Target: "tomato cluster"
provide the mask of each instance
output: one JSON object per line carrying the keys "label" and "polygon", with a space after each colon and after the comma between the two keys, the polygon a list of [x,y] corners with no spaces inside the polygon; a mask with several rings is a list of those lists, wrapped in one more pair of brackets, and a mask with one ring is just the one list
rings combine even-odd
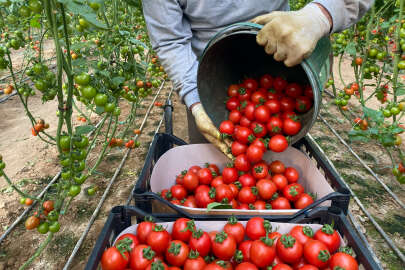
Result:
{"label": "tomato cluster", "polygon": [[[39,233],[44,234],[50,232],[55,233],[60,230],[60,224],[58,221],[59,217],[59,213],[54,208],[54,203],[51,199],[43,202],[42,207],[42,212],[35,211],[34,214],[26,219],[25,226],[27,230],[32,230],[36,228]],[[32,200],[29,198],[23,198],[19,201],[26,205],[32,204]]]}
{"label": "tomato cluster", "polygon": [[176,184],[169,189],[165,189],[160,192],[160,195],[174,204],[197,208],[207,208],[212,203],[216,202],[230,205],[234,209],[249,210],[284,209],[301,209],[306,207],[315,201],[310,194],[304,192],[303,186],[297,182],[299,179],[299,173],[294,167],[286,167],[281,161],[276,160],[268,164],[261,160],[252,166],[247,155],[240,156],[236,159],[234,164],[229,164],[221,173],[215,164],[208,164],[203,168],[197,166],[193,166],[179,174],[176,179]]}
{"label": "tomato cluster", "polygon": [[[226,102],[226,107],[229,112],[228,120],[222,122],[218,130],[225,136],[232,138],[234,141],[232,148],[237,148],[241,151],[232,151],[232,155],[236,156],[246,153],[240,149],[248,149],[247,145],[256,146],[264,145],[264,152],[267,147],[274,152],[283,152],[288,146],[288,139],[284,136],[292,136],[297,134],[301,129],[302,125],[297,114],[306,113],[311,109],[313,102],[313,92],[310,86],[303,86],[297,83],[290,83],[280,77],[275,77],[265,74],[258,80],[250,78],[245,79],[243,83],[230,85],[228,89],[228,94],[229,98]],[[260,150],[255,149],[257,153]]]}
{"label": "tomato cluster", "polygon": [[33,136],[37,136],[39,132],[43,132],[42,131],[49,128],[49,124],[44,121],[43,119],[39,119],[32,129],[31,130]]}
{"label": "tomato cluster", "polygon": [[129,233],[121,235],[116,241],[116,245],[104,251],[101,260],[102,270],[123,270],[127,269],[138,270],[149,269],[176,270],[180,269],[189,270],[221,270],[225,269],[246,270],[268,269],[285,270],[300,270],[335,269],[358,270],[358,264],[352,255],[349,248],[340,248],[341,242],[339,234],[332,226],[327,224],[315,232],[310,226],[295,225],[286,235],[273,230],[270,222],[260,217],[251,218],[245,225],[239,222],[235,217],[231,217],[221,231],[213,231],[207,232],[196,228],[194,221],[186,218],[179,218],[173,224],[171,233],[160,225],[148,220],[137,225],[136,234]]}

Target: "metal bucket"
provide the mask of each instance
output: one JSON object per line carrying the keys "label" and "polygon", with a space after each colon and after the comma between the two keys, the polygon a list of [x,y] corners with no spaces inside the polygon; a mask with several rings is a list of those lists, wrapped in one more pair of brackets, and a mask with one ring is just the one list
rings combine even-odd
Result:
{"label": "metal bucket", "polygon": [[292,137],[291,143],[294,143],[307,134],[314,123],[320,110],[321,100],[321,93],[330,73],[330,49],[331,47],[329,39],[325,37],[320,40],[311,56],[303,61],[301,64],[291,68],[286,67],[282,62],[275,61],[272,56],[265,53],[264,48],[256,43],[256,35],[263,26],[251,23],[238,23],[225,28],[210,40],[205,49],[199,63],[197,82],[198,89],[202,105],[213,122],[218,128],[222,121],[226,120],[228,113],[224,103],[227,98],[227,88],[232,84],[240,82],[244,77],[252,77],[257,78],[266,73],[275,76],[281,76],[291,82],[304,83],[309,83],[312,87],[314,95],[314,104],[311,110],[301,116],[302,129],[298,134]]}

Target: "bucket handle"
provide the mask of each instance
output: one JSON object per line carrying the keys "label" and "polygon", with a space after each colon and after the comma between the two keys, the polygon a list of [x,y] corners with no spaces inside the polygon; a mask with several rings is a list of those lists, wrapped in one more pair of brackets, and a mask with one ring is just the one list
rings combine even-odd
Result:
{"label": "bucket handle", "polygon": [[202,54],[201,54],[202,56],[205,55],[206,49],[210,47],[213,42],[219,38],[219,36],[220,36],[232,29],[239,26],[250,27],[260,29],[263,27],[262,25],[250,22],[238,22],[240,23],[235,23],[228,26],[227,26],[213,36],[207,44]]}

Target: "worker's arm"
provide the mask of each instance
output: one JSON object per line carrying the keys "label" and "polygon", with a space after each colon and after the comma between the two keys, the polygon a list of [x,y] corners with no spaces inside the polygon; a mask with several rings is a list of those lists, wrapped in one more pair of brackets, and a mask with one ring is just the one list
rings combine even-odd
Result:
{"label": "worker's arm", "polygon": [[292,66],[299,64],[305,58],[311,54],[320,38],[329,34],[346,28],[358,21],[371,6],[374,0],[344,0],[340,1],[332,0],[317,0],[309,4],[299,11],[292,11],[284,12],[276,11],[255,18],[251,21],[264,25],[257,37],[258,44],[264,46],[266,53],[274,55],[274,59],[278,61],[284,61],[285,65]]}
{"label": "worker's arm", "polygon": [[190,23],[184,15],[178,0],[143,0],[143,7],[144,15],[153,49],[157,52],[158,57],[173,83],[175,88],[186,105],[192,112],[198,128],[205,138],[230,157],[228,151],[230,144],[228,141],[223,141],[220,133],[209,118],[201,104],[199,99],[196,80],[198,63],[197,58],[192,49],[191,45],[192,33]]}

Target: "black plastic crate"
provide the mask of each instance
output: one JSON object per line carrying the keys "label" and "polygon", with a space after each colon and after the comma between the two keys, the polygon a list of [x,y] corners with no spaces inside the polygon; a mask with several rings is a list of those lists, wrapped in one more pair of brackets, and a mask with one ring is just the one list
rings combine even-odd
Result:
{"label": "black plastic crate", "polygon": [[[352,247],[356,255],[357,262],[368,270],[375,270],[380,269],[373,257],[362,241],[352,227],[350,223],[340,208],[334,207],[320,207],[308,212],[300,215],[294,218],[287,216],[261,216],[264,218],[274,222],[309,224],[330,224],[333,222],[335,228],[341,235],[348,246]],[[107,248],[111,246],[114,240],[123,230],[132,225],[144,220],[145,217],[150,215],[142,210],[132,206],[115,206],[112,210],[98,238],[94,248],[86,266],[85,270],[97,270],[103,251]],[[156,222],[171,222],[179,218],[181,213],[173,214],[152,214]],[[187,217],[199,221],[226,220],[227,216],[199,216],[187,215]],[[240,216],[235,216],[240,220],[248,220],[252,217],[248,215]]]}
{"label": "black plastic crate", "polygon": [[[169,201],[163,199],[155,193],[151,192],[150,183],[151,174],[155,164],[162,155],[173,147],[187,144],[186,142],[172,135],[163,133],[157,133],[152,142],[148,153],[146,157],[144,166],[132,192],[135,205],[146,212],[151,213],[166,213],[171,208],[181,210]],[[307,154],[312,161],[316,163],[317,168],[323,173],[326,179],[335,191],[326,196],[315,201],[313,204],[291,216],[296,216],[312,209],[327,200],[331,200],[331,206],[338,207],[343,210],[344,214],[347,214],[348,207],[350,199],[350,192],[344,182],[334,168],[326,160],[323,152],[321,152],[311,140],[305,137],[292,146]]]}

